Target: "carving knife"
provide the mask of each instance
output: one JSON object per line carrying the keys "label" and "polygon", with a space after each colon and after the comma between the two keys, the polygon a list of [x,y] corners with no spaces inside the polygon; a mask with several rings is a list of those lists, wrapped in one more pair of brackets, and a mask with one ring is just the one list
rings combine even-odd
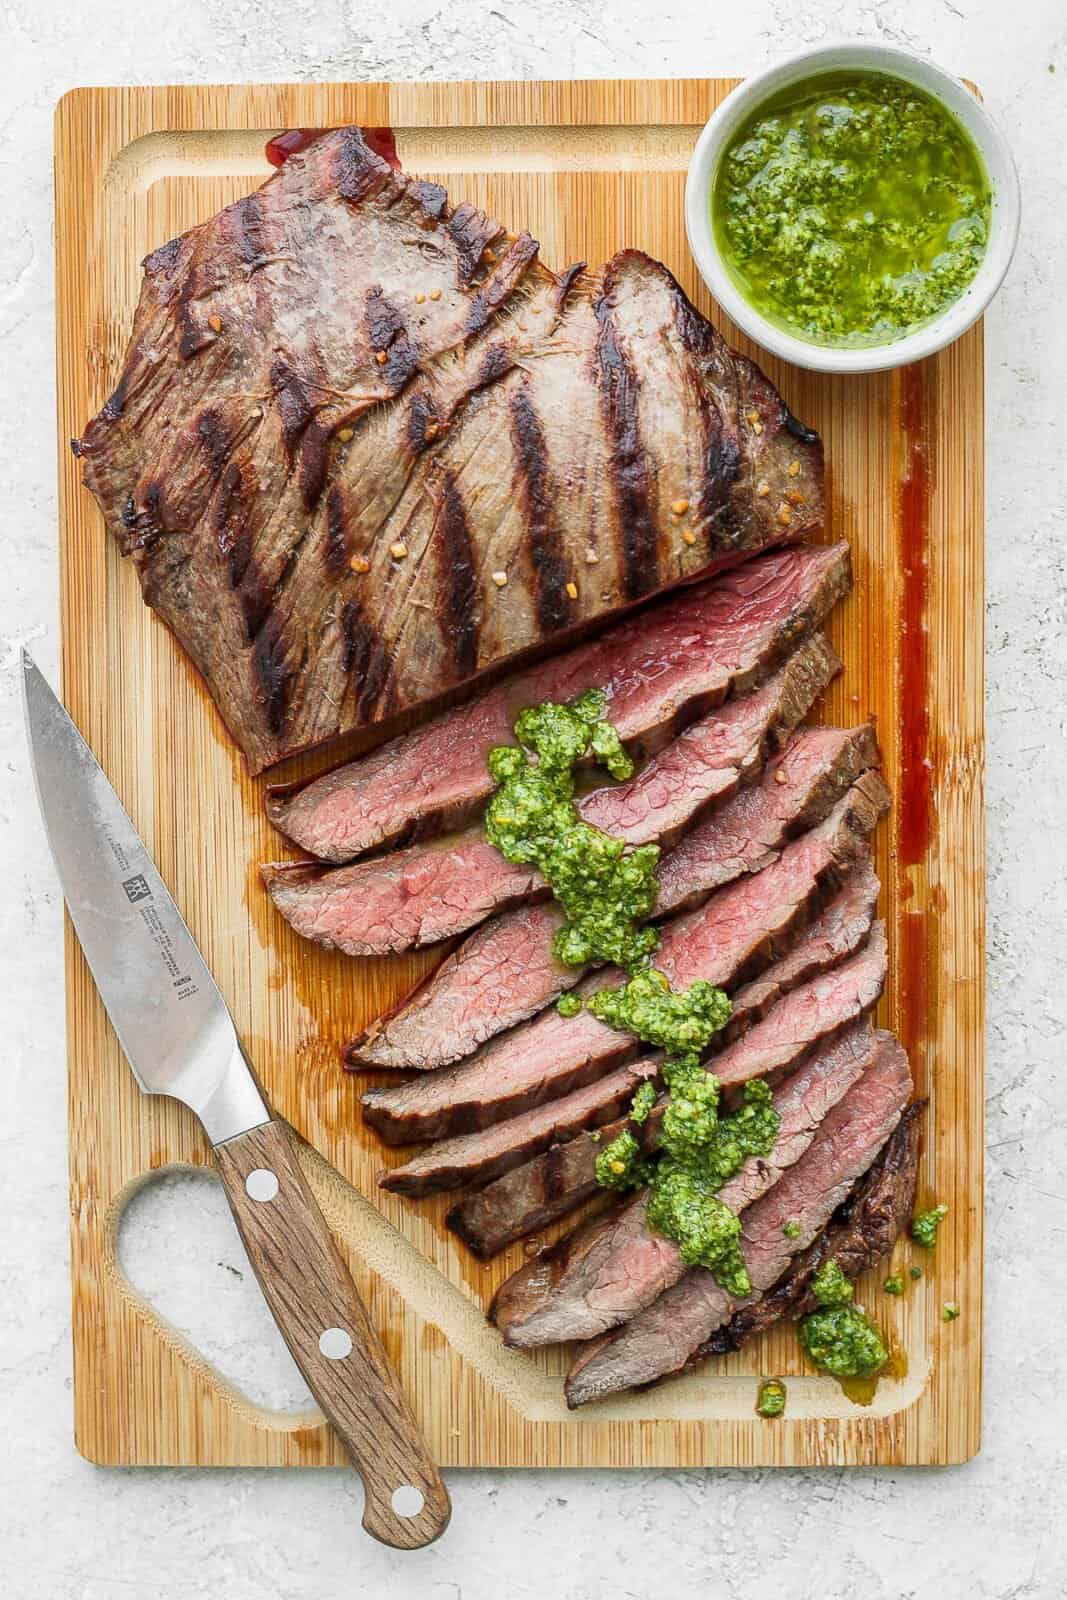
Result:
{"label": "carving knife", "polygon": [[27,652],[22,652],[22,680],[31,758],[41,811],[73,925],[116,1034],[142,1091],[178,1098],[198,1117],[211,1143],[218,1170],[247,1252],[275,1321],[317,1401],[340,1436],[365,1484],[364,1527],[374,1538],[397,1548],[428,1545],[446,1529],[451,1511],[448,1494],[360,1297],[301,1171],[285,1125],[273,1117],[244,1053],[225,1002],[158,871],[101,767]]}

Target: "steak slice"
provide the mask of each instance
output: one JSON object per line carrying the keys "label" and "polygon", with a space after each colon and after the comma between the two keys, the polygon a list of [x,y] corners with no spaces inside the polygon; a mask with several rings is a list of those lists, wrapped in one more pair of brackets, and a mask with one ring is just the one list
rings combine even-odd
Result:
{"label": "steak slice", "polygon": [[792,1068],[809,1048],[874,1007],[883,990],[887,971],[886,941],[883,923],[875,922],[867,946],[839,966],[802,984],[777,1002],[763,1019],[754,1023],[742,1036],[711,1058],[709,1065],[724,1088],[736,1086],[753,1078],[770,1076]]}
{"label": "steak slice", "polygon": [[640,620],[612,628],[602,636],[518,673],[452,710],[295,790],[288,786],[268,792],[267,811],[271,821],[298,845],[319,858],[336,863],[411,836],[423,837],[470,820],[493,791],[486,758],[494,746],[512,741],[514,720],[522,708],[548,700],[562,702],[591,687],[604,689],[612,722],[631,749],[645,754],[661,747],[685,721],[754,685],[803,637],[817,628],[850,584],[847,546],[800,546],[770,554],[649,610]]}
{"label": "steak slice", "polygon": [[584,1129],[597,1127],[619,1115],[629,1104],[639,1085],[658,1076],[659,1057],[645,1057],[567,1095],[489,1128],[436,1143],[401,1167],[385,1170],[378,1179],[382,1188],[415,1197],[487,1181],[525,1162],[555,1141],[568,1140]]}
{"label": "steak slice", "polygon": [[767,1294],[740,1309],[707,1340],[691,1358],[691,1364],[707,1356],[734,1352],[784,1317],[796,1321],[817,1309],[811,1286],[815,1273],[832,1257],[851,1281],[889,1254],[913,1213],[917,1186],[922,1116],[927,1104],[926,1100],[909,1105],[880,1155],[807,1250],[791,1262],[785,1274]]}
{"label": "steak slice", "polygon": [[[641,1191],[602,1217],[597,1217],[515,1272],[500,1286],[490,1311],[507,1344],[526,1348],[596,1335],[636,1314],[686,1273],[677,1244],[645,1226],[646,1191]],[[871,1032],[862,1026],[854,1030],[846,1045],[815,1058],[777,1091],[773,1100],[781,1120],[775,1147],[768,1158],[751,1157],[718,1194],[723,1203],[738,1214],[776,1184],[808,1148],[824,1118],[868,1068],[873,1048]]]}
{"label": "steak slice", "polygon": [[[752,1282],[752,1298],[757,1298],[777,1281],[793,1257],[808,1247],[896,1128],[912,1087],[906,1055],[892,1035],[875,1033],[876,1054],[859,1080],[828,1114],[805,1153],[770,1192],[748,1211],[743,1219],[741,1244]],[[732,1316],[739,1306],[704,1269],[694,1268],[629,1322],[583,1350],[569,1372],[564,1390],[571,1408],[635,1385],[650,1383],[683,1369],[712,1333]],[[787,1223],[798,1223],[800,1232],[791,1238],[783,1232]]]}
{"label": "steak slice", "polygon": [[[265,864],[259,870],[275,906],[298,933],[318,943],[356,955],[386,954],[418,947],[462,933],[492,913],[525,898],[543,897],[549,890],[535,867],[511,864],[488,841],[480,824],[461,833],[338,867],[302,862]],[[803,643],[763,687],[696,721],[628,782],[595,790],[581,799],[578,810],[587,822],[635,846],[656,841],[668,847],[693,818],[755,775],[767,755],[793,730],[841,665],[823,636],[818,634]]]}
{"label": "steak slice", "polygon": [[731,1017],[726,1030],[727,1039],[732,1039],[763,1018],[776,1002],[807,979],[828,971],[862,946],[871,932],[880,884],[871,862],[861,860],[847,877],[839,891],[803,931],[790,950],[755,979],[738,989],[731,997]]}
{"label": "steak slice", "polygon": [[[556,905],[527,905],[497,917],[469,937],[392,1015],[380,1020],[349,1046],[346,1057],[349,1066],[435,1069],[470,1054],[477,1046],[534,1015],[575,983],[581,972],[557,962],[552,952],[552,940],[563,919]],[[766,823],[761,839],[776,838],[779,850],[790,835],[824,818],[836,800],[878,760],[877,746],[869,726],[853,730],[806,729],[797,734],[779,759],[771,763],[756,794]],[[731,878],[731,866],[739,863],[738,851],[729,843],[725,859],[711,846],[704,854],[706,890],[702,898]],[[738,869],[754,872],[776,858],[776,848],[763,842]],[[722,807],[723,818],[750,793],[745,790]],[[670,872],[670,855],[661,868],[660,909],[667,910],[662,894],[663,875]],[[733,839],[730,825],[716,837]],[[751,824],[753,807],[745,806]],[[701,898],[692,892],[680,899]]]}
{"label": "steak slice", "polygon": [[803,729],[767,767],[759,786],[744,790],[689,831],[661,862],[656,913],[672,913],[703,901],[715,889],[762,868],[786,842],[823,819],[838,799],[867,771],[881,766],[881,756],[871,724],[851,728],[823,727]]}
{"label": "steak slice", "polygon": [[[627,1125],[624,1118],[603,1127],[596,1136],[587,1132],[554,1147],[461,1199],[447,1214],[446,1223],[480,1259],[489,1259],[515,1240],[531,1235],[563,1217],[597,1193],[595,1162],[598,1152]],[[822,914],[800,934],[793,949],[759,978],[733,995],[733,1022],[760,1016],[792,985],[836,963],[861,945],[869,933],[879,884],[868,862],[860,863]],[[657,1106],[641,1129],[642,1141],[649,1149],[660,1120]]]}
{"label": "steak slice", "polygon": [[[886,946],[883,926],[876,922],[867,947],[830,972],[811,979],[780,1000],[750,1031],[707,1062],[725,1089],[759,1076],[779,1075],[797,1065],[809,1050],[867,1012],[881,995],[886,975]],[[403,1166],[389,1170],[378,1179],[382,1187],[410,1194],[420,1194],[486,1180],[547,1146],[554,1139],[610,1119],[622,1106],[620,1076],[614,1073],[511,1119],[499,1119],[499,1101],[490,1114],[497,1120],[432,1146]],[[626,1055],[638,1053],[635,1044]]]}
{"label": "steak slice", "polygon": [[[553,1007],[525,1025],[489,1042],[470,1061],[399,1085],[371,1088],[361,1097],[365,1118],[389,1143],[405,1143],[444,1131],[457,1132],[486,1127],[566,1094],[639,1054],[639,1045],[633,1037],[614,1030],[587,1011],[565,1018]],[[728,989],[776,952],[806,912],[808,902],[824,884],[865,854],[866,838],[886,804],[886,793],[877,774],[866,774],[819,827],[792,844],[771,868],[722,892],[702,908],[666,926],[656,964],[681,988],[699,977]],[[601,980],[590,976],[581,987],[586,993],[599,986]]]}

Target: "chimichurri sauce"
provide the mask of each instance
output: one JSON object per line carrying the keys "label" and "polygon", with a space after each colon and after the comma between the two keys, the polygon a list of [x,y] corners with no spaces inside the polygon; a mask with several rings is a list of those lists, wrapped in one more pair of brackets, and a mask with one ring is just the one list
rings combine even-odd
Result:
{"label": "chimichurri sauce", "polygon": [[851,1304],[853,1287],[834,1258],[830,1258],[816,1273],[811,1286],[818,1309],[803,1319],[800,1330],[801,1343],[816,1367],[840,1379],[875,1377],[889,1361],[889,1353],[879,1333],[860,1310]]}
{"label": "chimichurri sauce", "polygon": [[808,78],[770,98],[741,125],[719,163],[711,198],[713,227],[727,269],[751,305],[799,337],[822,344],[859,347],[890,342],[935,317],[967,289],[986,251],[991,215],[990,185],[979,152],[955,115],[925,91],[885,73],[854,71]]}
{"label": "chimichurri sauce", "polygon": [[548,703],[522,711],[515,723],[517,745],[496,747],[489,755],[489,769],[498,786],[486,810],[486,836],[510,861],[535,864],[551,887],[567,918],[554,943],[560,961],[573,966],[610,962],[624,970],[627,982],[582,998],[570,992],[558,1002],[563,1016],[576,1016],[584,1006],[601,1021],[666,1051],[660,1074],[669,1094],[655,1141],[646,1149],[635,1131],[647,1120],[657,1097],[649,1081],[636,1090],[627,1126],[596,1159],[597,1183],[620,1192],[646,1185],[648,1225],[674,1240],[686,1265],[704,1265],[730,1293],[742,1296],[752,1287],[739,1244],[740,1221],[716,1193],[750,1156],[770,1154],[780,1124],[767,1084],[756,1080],[745,1086],[741,1106],[728,1116],[719,1116],[719,1081],[702,1066],[701,1055],[731,1015],[724,992],[701,980],[679,991],[651,964],[660,936],[647,922],[656,898],[658,846],[630,847],[583,821],[575,803],[574,765],[592,754],[614,778],[628,778],[633,766],[605,714],[604,694],[592,689],[566,705]]}

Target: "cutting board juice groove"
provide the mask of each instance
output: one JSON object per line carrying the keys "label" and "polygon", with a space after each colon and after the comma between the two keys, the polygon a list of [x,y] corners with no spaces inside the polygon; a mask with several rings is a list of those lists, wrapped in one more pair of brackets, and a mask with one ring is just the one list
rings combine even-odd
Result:
{"label": "cutting board juice groove", "polygon": [[[759,357],[795,412],[824,433],[830,470],[830,535],[851,541],[857,585],[830,628],[846,667],[818,714],[844,723],[875,717],[897,806],[876,840],[892,974],[879,1014],[907,1043],[920,1091],[932,1096],[921,1188],[952,1207],[940,1248],[901,1302],[881,1294],[882,1269],[859,1292],[893,1339],[899,1375],[881,1383],[869,1408],[852,1404],[833,1381],[806,1373],[791,1329],[668,1386],[572,1415],[560,1396],[565,1352],[510,1353],[484,1323],[483,1305],[523,1249],[481,1266],[443,1228],[448,1196],[412,1204],[375,1187],[386,1153],[358,1116],[359,1081],[338,1070],[339,1044],[432,965],[432,955],[361,963],[305,945],[269,909],[254,864],[280,850],[261,813],[261,782],[250,781],[193,671],[142,604],[135,576],[107,538],[66,446],[113,387],[139,285],[141,257],[267,177],[264,142],[278,128],[356,123],[393,128],[403,166],[539,237],[546,262],[601,261],[627,243],[664,259],[703,310],[711,310],[686,251],[682,213],[685,166],[698,129],[731,82],[706,81],[207,87],[74,91],[57,109],[56,147],[61,559],[65,698],[145,836],[217,975],[273,1103],[309,1143],[301,1158],[440,1462],[446,1465],[578,1466],[935,1463],[965,1460],[977,1449],[980,1427],[983,885],[982,874],[983,365],[981,328],[916,370],[856,379],[817,377]],[[82,1452],[101,1463],[196,1465],[338,1464],[343,1456],[323,1420],[257,1411],[155,1317],[119,1273],[113,1233],[130,1187],[168,1166],[208,1162],[199,1133],[180,1107],[138,1095],[69,932],[67,942],[76,1435]],[[754,1416],[758,1378],[771,1374],[788,1379],[787,1417],[771,1424]],[[959,1300],[961,1320],[943,1324],[940,1304]]]}

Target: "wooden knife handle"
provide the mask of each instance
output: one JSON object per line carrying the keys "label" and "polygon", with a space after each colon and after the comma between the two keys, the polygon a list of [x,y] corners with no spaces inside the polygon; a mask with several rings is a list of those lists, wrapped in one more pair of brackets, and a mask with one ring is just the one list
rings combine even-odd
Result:
{"label": "wooden knife handle", "polygon": [[[276,1322],[311,1391],[348,1449],[365,1487],[364,1529],[384,1544],[405,1549],[428,1545],[447,1528],[451,1512],[449,1496],[373,1325],[300,1168],[286,1127],[275,1119],[214,1148],[216,1161],[250,1260]],[[405,1500],[419,1504],[416,1495],[401,1495],[401,1513],[393,1507],[394,1492],[411,1486],[423,1497],[416,1514],[402,1514]]]}

